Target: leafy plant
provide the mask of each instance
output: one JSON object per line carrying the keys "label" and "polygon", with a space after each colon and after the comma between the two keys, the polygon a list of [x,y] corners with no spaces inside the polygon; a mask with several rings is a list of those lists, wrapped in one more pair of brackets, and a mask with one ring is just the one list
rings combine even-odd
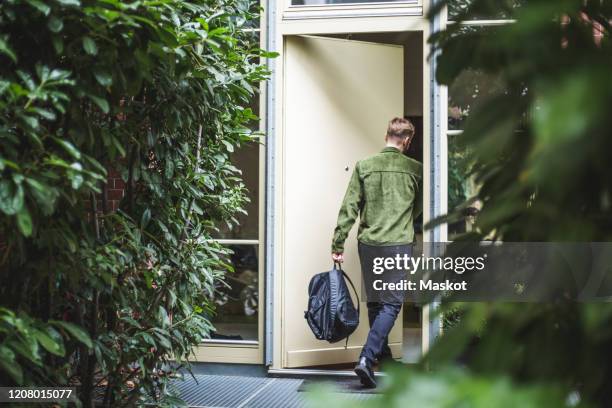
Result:
{"label": "leafy plant", "polygon": [[488,408],[492,407],[509,408],[516,407],[543,408],[555,408],[570,406],[559,389],[552,387],[538,387],[526,385],[517,386],[505,377],[494,378],[468,375],[465,371],[457,368],[430,373],[412,371],[402,367],[394,367],[387,371],[388,376],[381,380],[380,386],[386,391],[382,394],[359,400],[349,397],[345,394],[330,394],[334,388],[322,387],[314,390],[309,398],[315,407],[328,406],[332,397],[335,407],[344,408],[358,407],[379,408],[456,407]]}
{"label": "leafy plant", "polygon": [[81,401],[90,406],[96,386],[103,388],[102,403],[108,407],[135,405],[154,398],[159,406],[177,404],[167,387],[170,359],[184,364],[193,347],[210,333],[213,289],[231,268],[224,260],[229,251],[211,239],[218,224],[235,222],[234,214],[242,210],[247,196],[239,173],[228,157],[236,149],[259,138],[247,127],[256,117],[247,106],[267,72],[258,59],[273,56],[258,48],[258,38],[248,29],[260,11],[254,2],[243,0],[148,1],[90,0],[5,0],[0,6],[0,239],[0,353],[2,384],[47,385],[79,384]]}
{"label": "leafy plant", "polygon": [[[454,136],[463,145],[470,171],[465,177],[474,177],[479,189],[475,197],[483,205],[472,230],[458,239],[481,240],[485,237],[510,241],[608,241],[612,240],[611,171],[610,164],[612,117],[607,112],[612,102],[612,82],[609,71],[612,64],[612,44],[611,39],[612,3],[603,1],[562,0],[498,1],[488,0],[452,1],[443,1],[431,10],[431,17],[449,5],[457,22],[487,17],[512,19],[514,23],[482,27],[454,24],[429,39],[440,52],[436,77],[441,83],[450,86],[467,71],[478,72],[499,79],[500,85],[470,109],[461,136]],[[460,319],[451,323],[425,356],[418,369],[405,369],[391,373],[391,386],[382,398],[367,400],[366,406],[478,407],[483,406],[611,406],[612,308],[609,303],[577,304],[561,298],[549,303],[482,303],[444,304],[440,311],[460,314]],[[460,205],[455,211],[429,225],[465,218]]]}
{"label": "leafy plant", "polygon": [[[481,240],[485,237],[510,241],[609,241],[612,236],[610,199],[611,176],[606,157],[611,146],[608,129],[612,126],[610,116],[605,113],[612,99],[612,84],[608,72],[612,57],[610,37],[611,5],[605,2],[568,0],[552,2],[540,0],[526,2],[473,0],[454,10],[457,21],[501,15],[516,22],[499,26],[469,27],[456,24],[429,39],[441,51],[436,79],[449,86],[465,72],[480,72],[499,81],[496,87],[471,108],[461,136],[455,136],[468,154],[470,173],[479,187],[476,198],[482,206],[472,232],[459,239]],[[493,379],[507,377],[514,383],[542,387],[553,385],[564,393],[568,405],[591,404],[595,406],[609,406],[612,399],[609,368],[611,355],[607,350],[612,342],[609,329],[611,310],[608,304],[581,305],[560,300],[549,304],[472,303],[447,306],[461,314],[461,319],[448,329],[425,357],[423,365],[438,370],[461,361],[470,369],[465,375],[478,375]],[[464,218],[459,209],[435,222]]]}

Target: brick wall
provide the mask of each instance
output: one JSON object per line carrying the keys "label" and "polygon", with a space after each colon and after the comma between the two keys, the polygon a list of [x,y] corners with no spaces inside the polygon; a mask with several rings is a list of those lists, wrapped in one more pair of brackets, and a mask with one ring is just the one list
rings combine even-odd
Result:
{"label": "brick wall", "polygon": [[[113,169],[109,169],[108,173],[108,177],[106,186],[106,190],[108,203],[108,211],[115,211],[119,208],[119,204],[121,200],[125,194],[125,183],[122,179],[120,175],[117,171]],[[101,208],[99,203],[99,209]]]}
{"label": "brick wall", "polygon": [[[112,169],[108,169],[108,175],[106,185],[103,187],[107,197],[107,209],[103,208],[102,194],[96,194],[96,209],[98,214],[102,214],[105,210],[109,213],[116,211],[119,207],[121,201],[125,194],[125,183],[122,179],[118,171]],[[89,209],[92,202],[90,200],[85,200]],[[89,222],[91,220],[89,212],[87,216]]]}

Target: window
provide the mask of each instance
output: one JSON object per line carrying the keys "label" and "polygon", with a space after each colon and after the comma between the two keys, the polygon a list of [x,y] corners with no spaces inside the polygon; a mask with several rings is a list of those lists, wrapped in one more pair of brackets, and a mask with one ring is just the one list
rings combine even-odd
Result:
{"label": "window", "polygon": [[[234,270],[225,274],[224,284],[218,286],[214,296],[215,310],[209,314],[216,331],[211,334],[212,341],[228,343],[241,342],[256,344],[259,339],[259,326],[260,252],[261,248],[260,241],[260,143],[254,141],[243,144],[230,155],[231,163],[242,172],[241,176],[247,191],[248,202],[243,207],[247,212],[236,216],[237,223],[233,226],[221,225],[215,237],[221,243],[227,246],[233,252],[226,261]],[[249,107],[255,115],[261,117],[260,102],[260,94],[256,92]],[[248,33],[253,36],[253,44],[259,44],[260,28],[249,28]],[[261,126],[258,121],[252,121],[250,130],[259,131]]]}
{"label": "window", "polygon": [[229,246],[233,253],[228,260],[235,270],[225,275],[225,285],[218,287],[214,298],[216,309],[212,322],[216,330],[210,337],[215,340],[236,341],[258,341],[259,287],[259,245],[250,245],[237,244]]}
{"label": "window", "polygon": [[[474,163],[469,161],[469,147],[461,139],[466,120],[469,116],[471,111],[491,95],[504,90],[504,83],[497,78],[482,72],[468,69],[462,72],[448,88],[448,130],[447,134],[448,150],[448,209],[450,213],[460,205],[477,194],[478,186],[471,174],[471,168]],[[494,8],[490,5],[488,10],[483,6],[482,12],[475,17],[484,19],[462,21],[465,30],[482,30],[505,24],[510,24],[513,20],[507,20],[508,13],[503,11],[491,12]],[[477,201],[462,210],[463,215],[468,217],[464,220],[448,223],[448,232],[449,240],[453,240],[456,235],[471,231],[481,204]],[[449,20],[448,24],[457,24],[451,19],[459,17],[472,0],[459,0],[451,3],[448,8]],[[511,8],[520,6],[520,0],[512,1]]]}
{"label": "window", "polygon": [[[501,2],[496,0],[485,2],[480,2],[476,11],[471,13],[470,19],[482,21],[489,24],[493,21],[498,21],[502,22],[508,19],[512,9],[519,7],[526,0],[508,0]],[[454,0],[448,3],[448,19],[451,20],[460,19],[462,15],[473,2],[473,0]]]}
{"label": "window", "polygon": [[448,104],[448,130],[462,130],[464,126],[465,120],[469,115],[470,111],[489,96],[503,90],[503,84],[499,79],[476,70],[465,70],[457,77],[449,88],[448,93],[449,97]]}
{"label": "window", "polygon": [[[476,195],[478,191],[478,187],[474,179],[470,175],[470,168],[472,163],[468,160],[469,150],[460,142],[461,133],[457,132],[449,132],[448,136],[448,207],[450,212],[470,198]],[[467,219],[448,224],[448,235],[450,240],[459,235],[470,231],[480,208],[480,202],[475,202],[463,210],[463,214],[468,216]]]}
{"label": "window", "polygon": [[282,16],[283,20],[331,19],[340,18],[367,17],[396,16],[423,16],[423,0],[285,0],[284,5],[286,6]]}
{"label": "window", "polygon": [[379,3],[406,3],[415,4],[419,3],[415,0],[292,0],[291,4],[295,6],[306,5],[306,6],[317,5],[326,5],[349,4],[356,4]]}
{"label": "window", "polygon": [[227,225],[221,225],[220,230],[216,237],[223,240],[257,240],[259,233],[259,221],[258,217],[260,188],[259,190],[259,153],[260,145],[256,142],[250,142],[243,145],[232,154],[231,159],[233,165],[239,169],[245,186],[248,191],[247,195],[249,200],[244,207],[248,214],[238,214],[236,218],[238,223],[230,229]]}

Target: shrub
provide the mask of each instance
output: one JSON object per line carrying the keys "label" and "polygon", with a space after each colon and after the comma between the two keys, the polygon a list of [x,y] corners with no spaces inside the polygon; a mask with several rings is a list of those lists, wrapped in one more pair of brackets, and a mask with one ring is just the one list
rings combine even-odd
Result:
{"label": "shrub", "polygon": [[[171,358],[181,363],[210,331],[211,293],[230,267],[226,261],[227,250],[210,238],[221,221],[231,224],[247,199],[239,171],[230,163],[229,154],[241,145],[258,139],[248,127],[256,117],[247,105],[267,73],[258,58],[270,56],[258,48],[258,40],[249,29],[260,10],[247,0],[145,1],[93,0],[4,0],[0,7],[0,245],[0,369],[3,385],[63,385],[69,382],[80,384],[80,399],[90,405],[96,384],[104,386],[103,402],[107,406],[133,405],[145,398],[158,398],[158,405],[177,403],[169,396],[165,363]],[[121,175],[126,192],[117,209],[112,208],[107,182],[110,172]]]}

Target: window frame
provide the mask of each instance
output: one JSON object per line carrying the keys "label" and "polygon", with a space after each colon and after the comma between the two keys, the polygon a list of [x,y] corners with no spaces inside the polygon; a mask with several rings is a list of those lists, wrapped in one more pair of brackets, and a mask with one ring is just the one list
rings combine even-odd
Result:
{"label": "window frame", "polygon": [[364,3],[342,3],[330,4],[296,5],[292,4],[292,0],[283,0],[282,13],[282,19],[286,21],[297,20],[324,19],[377,17],[394,16],[423,16],[423,0],[409,0],[372,2]]}
{"label": "window frame", "polygon": [[[219,363],[254,364],[262,364],[264,359],[264,323],[265,307],[264,272],[265,242],[264,238],[265,224],[265,176],[266,156],[265,145],[260,143],[258,151],[258,179],[259,187],[257,213],[252,215],[258,217],[257,239],[249,238],[240,239],[230,238],[217,238],[213,240],[223,245],[256,245],[258,260],[258,301],[257,340],[204,339],[194,350],[194,360],[198,362]],[[262,133],[265,129],[266,105],[266,88],[262,82],[259,88],[259,106],[257,131]],[[258,27],[244,28],[245,32],[258,33],[260,47],[265,48],[267,31],[264,13],[262,14]]]}
{"label": "window frame", "polygon": [[[480,19],[476,20],[471,20],[459,21],[449,20],[446,22],[447,26],[456,25],[478,27],[492,27],[506,25],[515,23],[516,19]],[[454,137],[462,135],[464,131],[463,129],[448,129],[448,110],[451,95],[448,91],[446,104],[445,133],[446,140],[445,141],[448,147],[449,139],[450,137]],[[447,174],[449,171],[450,159],[448,153],[446,158],[447,164]],[[448,203],[449,187],[449,183],[447,183],[445,194]],[[447,208],[447,212],[453,210],[452,208]]]}

